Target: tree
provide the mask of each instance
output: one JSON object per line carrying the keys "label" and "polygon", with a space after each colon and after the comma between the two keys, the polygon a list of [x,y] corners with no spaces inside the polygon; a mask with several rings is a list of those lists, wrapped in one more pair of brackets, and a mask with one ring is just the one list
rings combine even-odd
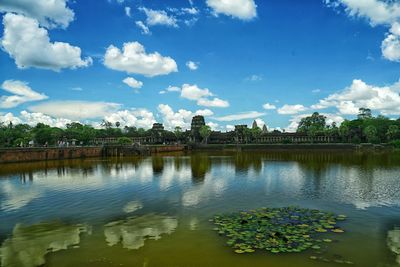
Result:
{"label": "tree", "polygon": [[318,112],[314,112],[311,116],[309,116],[302,118],[298,126],[297,131],[298,132],[305,133],[311,135],[315,135],[320,132],[324,131],[326,127],[326,117],[322,115],[321,116]]}
{"label": "tree", "polygon": [[398,139],[400,136],[400,131],[398,126],[396,125],[390,125],[386,133],[387,139],[390,141]]}
{"label": "tree", "polygon": [[131,145],[132,143],[132,139],[128,137],[122,137],[118,138],[118,144],[121,145]]}
{"label": "tree", "polygon": [[201,137],[202,137],[204,142],[207,143],[208,143],[208,137],[210,136],[211,132],[211,127],[207,125],[203,125],[200,129],[199,132]]}
{"label": "tree", "polygon": [[104,120],[102,120],[101,125],[103,127],[107,129],[111,128],[112,127],[112,123],[108,121]]}
{"label": "tree", "polygon": [[253,128],[251,130],[251,134],[253,138],[253,139],[257,140],[261,135],[262,134],[262,130],[258,127]]}
{"label": "tree", "polygon": [[362,107],[363,108],[359,108],[359,113],[357,117],[359,118],[357,119],[363,120],[367,119],[372,118],[372,114],[371,109]]}
{"label": "tree", "polygon": [[343,122],[342,123],[339,128],[339,136],[341,137],[342,141],[347,141],[345,142],[349,141],[349,137],[350,129],[348,125],[348,122],[350,122],[346,120]]}
{"label": "tree", "polygon": [[368,142],[372,143],[376,143],[378,138],[377,137],[377,130],[374,126],[370,125],[364,129],[364,135],[365,135]]}
{"label": "tree", "polygon": [[174,130],[174,133],[178,141],[179,140],[180,140],[182,136],[182,128],[180,126],[176,126]]}

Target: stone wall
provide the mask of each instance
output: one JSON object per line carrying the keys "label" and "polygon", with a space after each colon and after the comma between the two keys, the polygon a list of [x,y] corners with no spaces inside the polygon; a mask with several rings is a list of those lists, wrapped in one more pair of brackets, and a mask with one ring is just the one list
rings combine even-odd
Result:
{"label": "stone wall", "polygon": [[39,161],[54,160],[69,159],[91,157],[102,157],[102,147],[71,147],[69,148],[24,148],[4,149],[0,149],[0,163],[20,162]]}

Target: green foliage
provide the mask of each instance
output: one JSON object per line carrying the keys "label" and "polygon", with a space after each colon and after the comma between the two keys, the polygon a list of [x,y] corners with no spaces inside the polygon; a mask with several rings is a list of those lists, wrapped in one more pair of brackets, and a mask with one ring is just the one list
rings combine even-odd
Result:
{"label": "green foliage", "polygon": [[394,140],[389,143],[395,147],[395,148],[400,149],[400,139],[396,140]]}
{"label": "green foliage", "polygon": [[118,140],[118,144],[123,145],[131,145],[132,143],[132,139],[128,137],[119,137]]}
{"label": "green foliage", "polygon": [[311,135],[316,135],[320,133],[323,133],[326,127],[326,117],[322,115],[321,116],[318,112],[314,112],[311,116],[309,116],[302,118],[298,126],[297,132],[304,133]]}
{"label": "green foliage", "polygon": [[363,132],[366,137],[367,141],[371,143],[375,143],[379,142],[379,140],[377,136],[378,131],[377,130],[375,126],[371,125],[370,125],[366,127],[365,128]]}
{"label": "green foliage", "polygon": [[338,215],[313,209],[307,209],[296,207],[286,207],[282,208],[264,208],[253,210],[221,215],[216,215],[212,221],[216,226],[215,230],[221,235],[228,237],[227,245],[231,246],[237,254],[250,253],[260,250],[268,251],[272,253],[283,253],[300,252],[309,249],[318,250],[323,249],[324,243],[329,243],[333,240],[327,238],[323,239],[320,236],[324,233],[331,233],[340,234],[345,231],[338,227],[338,222],[346,219],[346,215]]}
{"label": "green foliage", "polygon": [[203,139],[205,142],[206,144],[208,140],[208,136],[209,137],[211,133],[211,129],[210,126],[206,125],[203,125],[200,129],[199,131],[200,135]]}

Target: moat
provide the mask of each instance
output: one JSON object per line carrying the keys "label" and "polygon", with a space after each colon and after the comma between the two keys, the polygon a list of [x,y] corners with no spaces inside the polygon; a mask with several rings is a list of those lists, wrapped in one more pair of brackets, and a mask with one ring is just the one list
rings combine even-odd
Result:
{"label": "moat", "polygon": [[[356,266],[400,266],[400,259],[396,253],[400,252],[400,152],[361,152],[349,151],[325,152],[321,151],[241,152],[215,152],[181,152],[143,157],[128,157],[116,159],[95,158],[0,165],[0,242],[1,266],[21,266],[26,267],[43,266],[221,266],[286,266],[290,267],[321,266],[344,266],[337,261],[351,261]],[[226,239],[216,233],[210,220],[215,214],[255,209],[263,207],[281,207],[293,205],[347,215],[347,220],[341,224],[346,233],[327,236],[332,239],[327,250],[323,251],[326,262],[312,260],[313,251],[309,250],[299,253],[273,254],[262,250],[251,254],[235,254],[226,244]]]}

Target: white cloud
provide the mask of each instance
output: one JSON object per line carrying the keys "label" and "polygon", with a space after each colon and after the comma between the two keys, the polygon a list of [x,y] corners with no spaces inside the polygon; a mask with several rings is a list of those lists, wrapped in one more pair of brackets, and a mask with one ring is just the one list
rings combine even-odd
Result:
{"label": "white cloud", "polygon": [[137,27],[138,27],[142,30],[142,34],[149,35],[151,35],[151,32],[148,26],[147,26],[141,21],[136,21],[135,23]]}
{"label": "white cloud", "polygon": [[272,104],[268,103],[265,103],[263,106],[264,109],[267,110],[272,110],[276,109],[276,106]]}
{"label": "white cloud", "polygon": [[200,88],[196,85],[185,84],[182,86],[181,93],[181,97],[191,100],[198,100],[198,99],[210,96],[214,96],[213,95],[207,88],[203,89]]}
{"label": "white cloud", "polygon": [[249,20],[255,18],[257,15],[257,9],[256,11],[257,6],[253,0],[207,0],[207,5],[213,10],[214,14],[218,15],[219,14],[223,14],[244,20]]}
{"label": "white cloud", "polygon": [[126,7],[124,8],[126,16],[131,17],[131,8],[130,7]]}
{"label": "white cloud", "polygon": [[289,115],[296,114],[304,111],[308,109],[302,105],[299,104],[295,105],[289,105],[285,104],[285,105],[278,109],[277,112],[280,114],[285,115]]}
{"label": "white cloud", "polygon": [[182,12],[192,15],[196,15],[200,12],[199,11],[197,8],[193,7],[189,8],[184,8],[180,9],[182,10]]}
{"label": "white cloud", "polygon": [[180,92],[181,90],[181,88],[174,86],[170,86],[164,90],[162,90],[158,93],[163,94],[164,94],[168,92]]}
{"label": "white cloud", "polygon": [[342,6],[344,7],[347,13],[351,16],[365,18],[373,25],[384,24],[390,24],[396,21],[400,18],[400,4],[394,1],[367,0],[325,0],[325,3],[329,6],[337,7]]}
{"label": "white cloud", "polygon": [[210,107],[219,107],[224,108],[229,106],[229,102],[215,97],[211,99],[208,98],[214,96],[214,94],[207,88],[203,88],[205,89],[200,88],[196,85],[184,84],[181,89],[181,97],[187,99],[195,101],[197,101],[197,105],[201,106]]}
{"label": "white cloud", "polygon": [[21,119],[17,117],[15,117],[12,113],[8,113],[4,114],[4,115],[0,113],[0,123],[9,124],[10,122],[15,125],[23,123]]}
{"label": "white cloud", "polygon": [[171,16],[168,15],[165,11],[161,10],[154,10],[143,7],[141,7],[138,9],[146,14],[146,23],[148,26],[163,25],[173,27],[178,27],[177,21],[175,17]]}
{"label": "white cloud", "polygon": [[41,113],[31,113],[24,110],[20,112],[19,117],[15,116],[11,113],[6,113],[8,114],[2,115],[0,113],[0,122],[3,122],[7,124],[11,121],[14,125],[17,124],[27,124],[31,126],[35,126],[39,123],[43,123],[52,127],[58,127],[62,128],[66,126],[66,124],[71,123],[72,121],[68,119],[60,118],[53,118],[49,116],[45,115]]}
{"label": "white cloud", "polygon": [[382,42],[381,49],[383,57],[391,61],[400,61],[400,29],[399,25],[400,15],[400,3],[396,1],[365,0],[362,1],[357,0],[323,0],[328,5],[336,8],[340,6],[344,7],[346,11],[350,16],[363,18],[367,19],[372,26],[380,25],[391,26],[390,32]]}
{"label": "white cloud", "polygon": [[390,30],[390,32],[382,42],[381,47],[381,49],[383,57],[391,61],[400,61],[400,23],[395,22],[392,26]]}
{"label": "white cloud", "polygon": [[195,113],[195,115],[199,115],[203,116],[207,117],[205,116],[210,116],[214,115],[213,111],[212,111],[209,109],[204,109],[202,110],[197,110]]}
{"label": "white cloud", "polygon": [[140,74],[151,77],[159,75],[166,75],[172,72],[177,72],[178,70],[176,62],[170,57],[164,57],[157,52],[151,53],[146,53],[145,48],[139,42],[130,42],[128,43],[124,43],[122,51],[118,48],[112,45],[109,46],[104,57],[104,65],[111,69],[131,73]]}
{"label": "white cloud", "polygon": [[210,107],[215,107],[224,108],[229,107],[229,102],[225,100],[223,100],[219,98],[208,99],[206,98],[201,98],[197,100],[197,105],[201,106]]}
{"label": "white cloud", "polygon": [[141,88],[143,86],[143,82],[137,80],[132,77],[128,77],[124,79],[123,82],[128,85],[128,86],[132,88],[137,89]]}
{"label": "white cloud", "polygon": [[214,122],[207,122],[206,125],[207,125],[212,129],[210,130],[215,131],[219,130],[219,124]]}
{"label": "white cloud", "polygon": [[0,12],[11,12],[25,15],[26,16],[38,20],[40,24],[48,28],[60,27],[64,28],[68,27],[69,23],[73,21],[74,17],[74,12],[66,5],[68,0],[36,0],[32,1],[28,0],[2,0],[0,3]]}
{"label": "white cloud", "polygon": [[255,120],[257,124],[258,127],[262,129],[264,125],[266,125],[265,121],[260,118],[256,118]]}
{"label": "white cloud", "polygon": [[153,123],[157,122],[156,121],[152,112],[151,112],[146,109],[134,109],[132,110],[123,110],[104,116],[105,120],[114,124],[117,122],[120,122],[121,127],[130,126],[135,126],[133,127],[148,129],[152,127]]}
{"label": "white cloud", "polygon": [[246,112],[235,114],[225,116],[217,117],[213,118],[218,121],[235,121],[247,119],[254,119],[265,115],[265,113],[263,113],[255,111],[248,111],[250,112]]}
{"label": "white cloud", "polygon": [[58,71],[64,68],[69,68],[74,69],[80,67],[86,67],[92,64],[92,59],[89,57],[85,59],[81,59],[81,48],[62,42],[50,42],[47,30],[40,27],[36,20],[20,15],[8,13],[3,17],[4,33],[1,43],[2,47],[15,61],[18,68],[26,68],[33,67]]}
{"label": "white cloud", "polygon": [[384,115],[400,115],[400,98],[399,94],[400,90],[400,83],[398,82],[392,85],[380,87],[366,84],[363,80],[353,80],[351,85],[340,92],[332,94],[325,98],[320,100],[318,104],[311,106],[311,108],[316,109],[337,108],[340,114],[350,115],[354,115],[358,114],[359,108],[364,107],[370,108],[371,110],[379,112]]}
{"label": "white cloud", "polygon": [[187,60],[186,65],[190,70],[197,70],[198,68],[198,63],[192,61],[188,61]]}
{"label": "white cloud", "polygon": [[52,101],[32,106],[28,108],[31,111],[47,115],[58,118],[66,118],[72,120],[76,120],[97,118],[101,118],[115,112],[120,108],[120,104],[104,102],[77,101]]}
{"label": "white cloud", "polygon": [[39,93],[31,89],[28,85],[28,83],[16,80],[5,80],[1,86],[3,90],[4,90],[14,95],[6,96],[0,96],[0,108],[12,108],[24,103],[34,101],[38,101],[43,100],[49,98],[44,94]]}
{"label": "white cloud", "polygon": [[203,110],[199,110],[195,112],[190,111],[183,109],[179,109],[176,113],[169,105],[163,104],[158,105],[158,109],[161,114],[163,119],[163,123],[166,129],[168,129],[172,130],[177,126],[181,127],[183,129],[189,129],[191,123],[192,117],[196,115],[209,116],[213,115],[212,111],[207,109]]}

